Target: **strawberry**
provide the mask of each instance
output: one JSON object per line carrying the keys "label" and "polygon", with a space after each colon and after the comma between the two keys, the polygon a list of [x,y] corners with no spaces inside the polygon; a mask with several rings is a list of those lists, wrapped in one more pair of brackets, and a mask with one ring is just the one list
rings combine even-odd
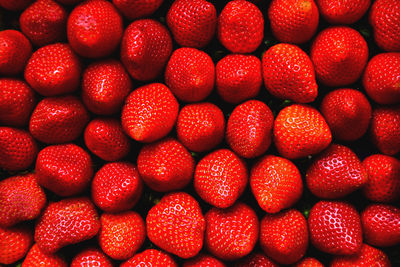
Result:
{"label": "strawberry", "polygon": [[58,97],[48,97],[39,102],[32,114],[29,124],[30,133],[39,141],[50,144],[59,143],[64,143],[72,141],[76,139],[80,136],[89,120],[89,114],[80,100],[74,96],[60,96]]}
{"label": "strawberry", "polygon": [[320,201],[312,207],[309,214],[308,223],[311,243],[318,249],[326,253],[337,255],[352,255],[358,253],[362,246],[362,232],[360,218],[358,213],[353,206],[347,203],[338,201]]}
{"label": "strawberry", "polygon": [[21,32],[14,30],[4,30],[0,32],[0,43],[3,44],[0,48],[0,75],[14,75],[22,72],[26,64],[32,53],[32,47],[29,41]]}
{"label": "strawberry", "polygon": [[63,258],[56,254],[47,254],[42,252],[39,248],[37,244],[34,244],[29,251],[21,265],[23,267],[39,266],[44,267],[67,267],[68,265],[64,260]]}
{"label": "strawberry", "polygon": [[226,131],[226,138],[227,142],[234,152],[236,152],[239,156],[247,158],[253,158],[261,155],[265,153],[271,144],[273,122],[274,120],[272,112],[268,106],[262,102],[257,100],[249,100],[235,108],[231,114],[228,121]]}
{"label": "strawberry", "polygon": [[81,193],[86,189],[89,184],[93,174],[92,163],[90,156],[87,152],[80,147],[74,144],[65,144],[61,145],[55,145],[46,147],[39,152],[36,162],[35,171],[38,184],[61,196],[69,196]]}
{"label": "strawberry", "polygon": [[18,11],[23,10],[29,6],[35,0],[11,0],[13,1],[7,0],[0,0],[0,6],[4,8],[5,9],[13,11]]}
{"label": "strawberry", "polygon": [[332,261],[330,267],[345,267],[350,266],[355,267],[374,266],[387,267],[391,267],[391,264],[386,254],[382,251],[363,243],[361,250],[356,254],[348,256],[336,256]]}
{"label": "strawberry", "polygon": [[69,93],[75,91],[78,87],[80,82],[81,68],[81,64],[79,59],[74,52],[73,52],[68,44],[57,43],[42,47],[35,51],[29,60],[26,66],[24,75],[27,82],[32,88],[40,94],[46,96],[54,96]]}
{"label": "strawberry", "polygon": [[318,157],[314,159],[307,171],[306,178],[307,185],[310,191],[315,195],[320,198],[334,199],[343,197],[364,186],[368,180],[368,174],[356,154],[348,147],[340,145],[332,144],[329,148],[322,152]]}
{"label": "strawberry", "polygon": [[27,253],[33,241],[33,236],[32,231],[28,228],[24,226],[19,225],[11,228],[4,228],[0,227],[0,264],[11,264],[23,258]]}
{"label": "strawberry", "polygon": [[271,155],[266,155],[255,164],[251,170],[250,177],[250,184],[252,192],[261,208],[267,212],[272,213],[276,213],[291,206],[298,201],[302,194],[303,190],[303,186],[300,173],[296,166],[290,161],[284,158]]}
{"label": "strawberry", "polygon": [[182,46],[200,48],[206,46],[214,36],[217,24],[217,17],[216,10],[213,4],[205,0],[195,0],[191,1],[183,0],[174,1],[169,10],[166,18],[168,26],[171,31],[174,38],[177,43]]}
{"label": "strawberry", "polygon": [[222,142],[224,137],[225,125],[225,120],[222,111],[215,104],[204,102],[206,103],[191,104],[184,106],[179,113],[176,128],[178,138],[189,150],[197,152],[204,152],[212,149]]}
{"label": "strawberry", "polygon": [[161,251],[153,249],[147,249],[142,252],[137,254],[133,257],[127,261],[121,264],[120,267],[136,267],[142,265],[142,266],[161,267],[178,267],[178,266],[175,262],[172,257],[165,253]]}
{"label": "strawberry", "polygon": [[84,71],[82,79],[82,99],[86,107],[92,112],[96,114],[107,115],[113,114],[119,112],[123,104],[125,99],[132,89],[132,83],[128,74],[120,62],[116,60],[111,59],[90,64]]}
{"label": "strawberry", "polygon": [[94,248],[88,248],[83,250],[73,257],[70,267],[75,267],[94,266],[109,267],[113,267],[113,265],[111,261],[100,249]]}
{"label": "strawberry", "polygon": [[156,205],[148,212],[146,220],[147,228],[147,233],[149,240],[162,249],[185,259],[195,256],[199,253],[203,245],[203,238],[206,224],[199,205],[197,201],[189,194],[182,192],[166,194],[157,205]]}
{"label": "strawberry", "polygon": [[142,17],[147,17],[151,15],[160,7],[163,2],[163,0],[113,0],[112,2],[114,5],[124,16],[126,18],[129,20],[133,20]]}
{"label": "strawberry", "polygon": [[0,225],[4,227],[10,227],[22,221],[35,219],[39,216],[46,203],[46,196],[44,192],[37,182],[35,174],[27,174],[11,177],[0,181]]}
{"label": "strawberry", "polygon": [[372,110],[369,102],[363,93],[353,89],[343,88],[345,89],[339,89],[329,92],[323,99],[320,110],[329,126],[334,137],[341,140],[352,141],[359,139],[366,133],[370,122]]}
{"label": "strawberry", "polygon": [[189,184],[192,179],[194,171],[194,159],[186,148],[178,141],[172,138],[168,138],[149,144],[144,145],[140,151],[137,159],[138,169],[143,181],[153,190],[160,192],[164,192],[183,189],[182,188]]}
{"label": "strawberry", "polygon": [[314,101],[318,93],[318,85],[316,84],[314,67],[308,55],[297,46],[289,44],[278,44],[268,49],[264,54],[262,59],[263,71],[263,75],[265,87],[269,93],[278,98],[291,100],[300,103],[306,103]]}
{"label": "strawberry", "polygon": [[310,40],[317,30],[319,19],[319,14],[317,6],[313,0],[273,0],[268,10],[268,15],[271,25],[272,34],[281,42],[301,44]]}
{"label": "strawberry", "polygon": [[[174,51],[167,64],[165,74],[165,81],[167,85],[179,100],[187,102],[195,102],[203,100],[210,94],[214,87],[215,79],[215,66],[210,56],[204,52],[193,48],[181,48]],[[177,0],[181,2],[186,0]],[[187,3],[191,3],[190,1],[186,1]]]}
{"label": "strawberry", "polygon": [[253,52],[258,48],[262,41],[264,36],[264,19],[263,15],[257,6],[245,0],[235,0],[229,2],[223,9],[218,18],[217,32],[217,36],[222,45],[227,49],[234,53],[249,53]]}
{"label": "strawberry", "polygon": [[270,259],[263,254],[261,253],[254,253],[246,257],[242,260],[235,264],[235,267],[280,267]]}
{"label": "strawberry", "polygon": [[138,213],[131,211],[115,214],[109,213],[103,213],[100,218],[101,226],[98,236],[99,240],[99,244],[103,251],[109,256],[114,259],[121,260],[125,260],[131,258],[142,245],[146,237],[146,228],[145,223]]}
{"label": "strawberry", "polygon": [[246,55],[232,54],[225,57],[218,62],[216,66],[216,83],[217,91],[224,101],[236,104],[248,99],[255,97],[259,92],[262,84],[261,63],[259,59],[252,55]]}
{"label": "strawberry", "polygon": [[368,58],[368,47],[366,42],[359,32],[349,27],[341,26],[327,28],[320,32],[312,43],[310,56],[315,68],[317,79],[326,86],[334,87],[348,85],[357,81],[360,77],[366,65]]}
{"label": "strawberry", "polygon": [[319,10],[321,14],[324,18],[327,21],[331,24],[352,24],[361,19],[361,18],[366,12],[371,4],[371,0],[352,0],[348,1],[334,0],[316,0]]}
{"label": "strawberry", "polygon": [[37,155],[38,151],[37,145],[33,137],[27,131],[9,127],[0,127],[0,168],[5,170],[12,171],[20,171],[28,168],[32,164],[35,159]]}
{"label": "strawberry", "polygon": [[310,257],[306,257],[294,265],[294,267],[324,267],[324,266],[320,261],[315,258]]}
{"label": "strawberry", "polygon": [[104,160],[109,161],[116,161],[121,159],[125,157],[129,152],[131,147],[129,138],[125,134],[119,120],[111,118],[99,118],[91,121],[87,126],[84,133],[84,137],[85,143],[89,150],[94,154]]}
{"label": "strawberry", "polygon": [[273,133],[275,145],[280,154],[289,159],[295,159],[305,157],[311,154],[316,154],[328,147],[332,140],[332,136],[329,128],[323,116],[312,106],[295,104],[282,109],[279,113],[274,123]]}
{"label": "strawberry", "polygon": [[120,43],[123,32],[123,25],[122,18],[115,7],[109,2],[105,0],[89,0],[82,3],[73,9],[68,18],[67,27],[67,32],[68,40],[73,50],[81,56],[92,58],[98,58],[110,55],[117,47]]}
{"label": "strawberry", "polygon": [[121,45],[121,60],[129,73],[134,79],[142,81],[147,81],[155,79],[163,70],[172,52],[172,40],[167,28],[157,21],[150,19],[144,19],[142,20],[138,20],[129,25],[124,32]]}
{"label": "strawberry", "polygon": [[205,254],[199,254],[199,255],[192,259],[190,259],[184,262],[183,267],[226,267],[226,265],[224,263],[217,259],[209,255]]}
{"label": "strawberry", "polygon": [[231,151],[227,149],[220,149],[212,152],[200,160],[196,167],[194,178],[194,187],[198,195],[206,202],[218,208],[226,208],[232,206],[241,195],[246,187],[248,178],[247,169],[245,163],[236,155]]}
{"label": "strawberry", "polygon": [[106,164],[96,173],[92,182],[91,191],[92,200],[101,210],[108,212],[119,212],[131,209],[138,201],[142,193],[143,185],[136,166],[131,163],[125,162],[114,162]]}
{"label": "strawberry", "polygon": [[125,131],[129,136],[137,141],[149,143],[160,139],[167,135],[172,129],[176,121],[179,109],[179,104],[169,89],[169,88],[162,84],[158,83],[153,83],[138,88],[131,93],[126,99],[122,111],[122,118],[121,116],[122,125]]}

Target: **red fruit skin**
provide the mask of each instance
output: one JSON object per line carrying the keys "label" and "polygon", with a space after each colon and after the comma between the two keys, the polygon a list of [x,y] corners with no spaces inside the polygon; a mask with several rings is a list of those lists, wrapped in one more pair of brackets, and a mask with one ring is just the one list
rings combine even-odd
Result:
{"label": "red fruit skin", "polygon": [[39,152],[36,162],[35,171],[36,177],[38,184],[50,190],[56,194],[63,197],[78,194],[84,191],[88,186],[93,175],[92,162],[89,154],[80,147],[74,144],[64,144],[62,145],[55,145],[46,147]]}
{"label": "red fruit skin", "polygon": [[3,153],[0,153],[0,168],[9,171],[21,171],[26,169],[31,166],[35,159],[37,155],[38,151],[37,145],[34,139],[29,132],[15,128],[7,127],[0,127],[0,151]]}
{"label": "red fruit skin", "polygon": [[84,71],[82,79],[82,100],[86,107],[93,113],[103,115],[110,115],[120,111],[125,99],[132,89],[132,83],[128,73],[120,62],[116,60],[111,59],[90,64]]}
{"label": "red fruit skin", "polygon": [[242,260],[235,264],[235,267],[279,267],[279,265],[275,263],[270,259],[262,253],[254,253],[246,257]]}
{"label": "red fruit skin", "polygon": [[391,265],[390,261],[386,254],[382,251],[363,243],[361,250],[356,254],[348,256],[336,256],[332,261],[330,267],[343,267],[352,266],[356,267],[373,266],[390,267]]}
{"label": "red fruit skin", "polygon": [[369,53],[367,44],[363,37],[355,30],[349,27],[343,26],[337,26],[328,28],[320,32],[314,40],[311,48],[310,57],[314,65],[317,78],[320,82],[327,86],[333,87],[337,87],[351,84],[357,81],[360,77],[367,63]]}
{"label": "red fruit skin", "polygon": [[29,124],[29,131],[36,139],[44,143],[51,144],[63,143],[70,142],[78,138],[82,133],[89,120],[89,115],[86,109],[80,100],[80,99],[74,96],[60,96],[58,97],[48,97],[39,102],[31,116]]}
{"label": "red fruit skin", "polygon": [[33,90],[23,81],[18,79],[10,78],[0,78],[0,124],[4,125],[15,126],[25,126],[27,123],[31,114],[31,113],[35,106],[35,96]]}
{"label": "red fruit skin", "polygon": [[76,267],[91,266],[112,267],[113,267],[113,265],[111,261],[100,249],[94,248],[88,248],[83,250],[73,257],[70,267]]}
{"label": "red fruit skin", "polygon": [[127,261],[121,264],[120,267],[133,267],[140,266],[140,264],[145,265],[143,266],[162,267],[178,267],[178,266],[171,256],[161,251],[153,249],[147,249],[142,252],[137,254],[133,257]]}
{"label": "red fruit skin", "polygon": [[6,0],[0,0],[0,6],[8,10],[14,11],[18,11],[23,10],[29,6],[35,0],[12,0],[14,1]]}
{"label": "red fruit skin", "polygon": [[368,181],[364,187],[363,192],[366,198],[372,201],[377,202],[383,202],[387,203],[394,202],[399,199],[400,195],[400,161],[396,158],[384,155],[379,154],[375,154],[368,157],[364,159],[362,163],[368,174]]}
{"label": "red fruit skin", "polygon": [[52,44],[40,48],[33,53],[26,66],[24,75],[27,82],[35,91],[44,96],[52,96],[65,94],[73,92],[77,90],[80,82],[81,68],[81,64],[79,59],[75,53],[73,52],[68,44],[58,43]]}
{"label": "red fruit skin", "polygon": [[262,64],[264,83],[265,87],[269,93],[278,98],[283,99],[288,99],[300,103],[308,103],[314,101],[318,93],[318,86],[315,79],[315,74],[314,67],[308,55],[298,47],[294,45],[281,43],[271,47],[264,54],[262,60]]}
{"label": "red fruit skin", "polygon": [[219,61],[216,66],[216,85],[218,93],[225,102],[237,104],[251,98],[255,97],[259,92],[262,84],[261,61],[256,57],[252,55],[246,55],[230,54]]}
{"label": "red fruit skin", "polygon": [[400,78],[397,76],[400,71],[400,53],[380,53],[382,54],[375,55],[368,63],[364,73],[362,82],[366,92],[371,99],[380,104],[393,104],[400,103]]}
{"label": "red fruit skin", "polygon": [[191,104],[184,106],[179,113],[176,128],[178,140],[190,150],[196,152],[204,152],[212,149],[222,142],[224,137],[225,125],[225,121],[224,116],[220,108],[213,104],[205,102],[206,103]]}
{"label": "red fruit skin", "polygon": [[371,4],[371,0],[348,0],[344,1],[336,0],[316,0],[319,10],[324,19],[331,24],[352,24],[359,20],[366,12]]}
{"label": "red fruit skin", "polygon": [[258,48],[262,41],[264,36],[264,19],[263,15],[257,6],[245,0],[236,0],[228,2],[218,17],[217,34],[218,39],[224,47],[233,53],[252,53]]}
{"label": "red fruit skin", "polygon": [[22,263],[22,267],[40,266],[47,267],[67,267],[68,265],[59,255],[55,254],[46,254],[42,252],[39,248],[37,244],[34,244],[30,249],[23,262]]}
{"label": "red fruit skin", "polygon": [[212,256],[205,254],[199,254],[199,255],[192,259],[187,260],[183,263],[183,267],[225,267],[226,265],[224,263],[217,259]]}
{"label": "red fruit skin", "polygon": [[352,255],[358,253],[362,246],[362,229],[359,215],[353,206],[344,202],[336,201],[319,201],[310,211],[308,221],[311,242],[315,247],[323,252],[336,255]]}
{"label": "red fruit skin", "polygon": [[271,25],[271,29],[274,35],[280,42],[300,44],[309,41],[317,30],[319,19],[319,14],[317,6],[313,0],[273,0],[268,9],[268,15]]}
{"label": "red fruit skin", "polygon": [[282,210],[290,207],[300,199],[303,191],[303,185],[300,172],[294,164],[287,159],[271,155],[266,155],[255,164],[251,170],[250,177],[250,184],[252,192],[258,203],[262,209],[269,213],[276,213]]}
{"label": "red fruit skin", "polygon": [[[205,99],[210,94],[214,87],[215,81],[215,66],[210,56],[205,52],[192,48],[179,48],[173,52],[167,64],[165,74],[165,81],[167,85],[178,99],[185,102],[197,102]],[[186,0],[177,0],[181,2]],[[189,0],[187,3],[191,3]]]}
{"label": "red fruit skin", "polygon": [[11,264],[16,262],[24,257],[27,253],[33,241],[33,234],[30,228],[20,225],[10,228],[6,228],[0,227],[0,264]]}
{"label": "red fruit skin", "polygon": [[127,27],[123,35],[120,56],[122,62],[131,76],[135,79],[141,81],[149,81],[155,79],[163,70],[172,52],[172,40],[167,28],[157,21],[150,19],[144,19],[135,21]]}
{"label": "red fruit skin", "polygon": [[3,44],[0,48],[0,74],[9,76],[17,74],[23,71],[26,64],[32,53],[32,47],[29,41],[21,32],[14,30],[4,30],[0,32],[0,43]]}
{"label": "red fruit skin", "polygon": [[206,46],[214,36],[217,24],[217,13],[213,4],[207,1],[203,0],[185,1],[187,0],[175,0],[169,10],[166,18],[168,26],[175,40],[180,46],[200,48]]}
{"label": "red fruit skin", "polygon": [[354,141],[362,137],[367,131],[370,121],[372,113],[371,105],[365,95],[357,90],[344,88],[345,89],[338,89],[330,92],[324,97],[320,107],[320,110],[331,130],[334,137],[340,140],[349,141]]}
{"label": "red fruit skin", "polygon": [[85,144],[91,152],[102,159],[106,161],[117,161],[125,157],[129,153],[131,145],[128,136],[124,133],[123,129],[119,120],[111,118],[99,118],[91,121],[87,126],[84,133],[84,138]]}
{"label": "red fruit skin", "polygon": [[315,258],[310,257],[306,257],[304,258],[296,264],[295,263],[294,267],[324,267],[324,266],[320,261]]}
{"label": "red fruit skin", "polygon": [[143,17],[147,17],[151,15],[160,7],[163,2],[163,0],[113,0],[112,2],[117,9],[121,12],[123,16],[129,20],[132,20]]}
{"label": "red fruit skin", "polygon": [[172,129],[175,124],[179,110],[179,104],[169,89],[169,88],[162,84],[158,83],[153,83],[135,89],[126,99],[122,111],[122,115],[121,119],[123,128],[130,137],[137,141],[148,143],[158,140],[166,136]]}
{"label": "red fruit skin", "polygon": [[106,212],[120,212],[131,209],[138,201],[142,193],[143,185],[136,166],[131,163],[125,162],[114,162],[106,164],[96,173],[92,182],[91,191],[92,200],[99,208]]}
{"label": "red fruit skin", "polygon": [[65,246],[78,243],[92,238],[96,235],[100,228],[100,221],[96,209],[90,200],[84,196],[80,198],[66,198],[58,202],[54,202],[49,204],[42,215],[37,222],[35,229],[35,240],[40,250],[44,253],[49,254],[57,252],[60,249]]}

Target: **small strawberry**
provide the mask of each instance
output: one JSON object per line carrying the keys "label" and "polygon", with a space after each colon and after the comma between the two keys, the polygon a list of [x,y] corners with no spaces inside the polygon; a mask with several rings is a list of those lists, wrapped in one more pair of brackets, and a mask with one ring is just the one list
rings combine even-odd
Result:
{"label": "small strawberry", "polygon": [[23,258],[27,253],[33,241],[33,236],[32,231],[28,228],[24,226],[19,225],[11,228],[4,228],[0,227],[0,264],[11,264]]}
{"label": "small strawberry", "polygon": [[86,266],[91,267],[91,266],[108,267],[113,267],[113,265],[111,261],[100,249],[94,248],[88,248],[83,250],[73,257],[70,267],[82,267]]}
{"label": "small strawberry", "polygon": [[321,14],[324,18],[327,21],[331,24],[352,24],[361,19],[361,18],[366,12],[371,4],[371,0],[352,0],[348,1],[348,0],[343,1],[339,0],[316,0],[319,10]]}
{"label": "small strawberry", "polygon": [[161,267],[178,267],[178,266],[171,256],[161,251],[153,249],[147,249],[142,252],[137,254],[133,257],[127,261],[121,264],[120,267],[136,267],[142,265],[142,266]]}
{"label": "small strawberry", "polygon": [[235,264],[235,267],[279,267],[279,265],[275,263],[269,258],[262,253],[253,253]]}
{"label": "small strawberry", "polygon": [[112,2],[115,6],[124,16],[126,18],[129,20],[133,20],[142,17],[147,17],[151,15],[160,7],[163,2],[163,0],[113,0]]}
{"label": "small strawberry", "polygon": [[183,267],[226,267],[226,265],[224,263],[217,259],[209,255],[205,254],[199,254],[199,255],[192,259],[186,260],[183,265]]}
{"label": "small strawberry", "polygon": [[315,258],[310,257],[306,257],[294,265],[294,267],[324,267],[324,266],[320,261]]}
{"label": "small strawberry", "polygon": [[[23,71],[26,64],[32,53],[32,47],[29,41],[21,32],[14,30],[4,30],[0,32],[0,43],[3,44],[0,48],[0,75],[14,75],[19,73]],[[1,6],[1,0],[0,3]]]}
{"label": "small strawberry", "polygon": [[35,0],[11,0],[13,1],[7,0],[0,0],[0,6],[4,8],[5,9],[13,11],[18,11],[23,10],[29,6]]}
{"label": "small strawberry", "polygon": [[360,251],[356,254],[348,256],[337,256],[331,261],[330,267],[346,267],[350,266],[355,267],[374,266],[385,267],[390,267],[392,266],[388,257],[384,252],[380,250],[370,246],[366,244],[363,244]]}
{"label": "small strawberry", "polygon": [[47,254],[42,252],[39,248],[37,244],[34,244],[31,248],[23,261],[21,266],[24,267],[40,266],[43,267],[67,267],[68,265],[64,260],[63,258],[56,254]]}

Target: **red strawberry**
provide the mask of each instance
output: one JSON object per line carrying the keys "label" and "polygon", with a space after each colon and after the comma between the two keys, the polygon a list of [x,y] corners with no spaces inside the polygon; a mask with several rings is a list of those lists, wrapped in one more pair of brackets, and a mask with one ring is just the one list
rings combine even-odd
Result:
{"label": "red strawberry", "polygon": [[359,20],[366,12],[371,4],[371,0],[353,0],[347,1],[349,0],[344,1],[338,0],[316,0],[319,10],[326,21],[327,21],[331,24],[352,24]]}
{"label": "red strawberry", "polygon": [[54,96],[69,93],[75,91],[78,87],[80,82],[81,66],[79,59],[74,52],[73,52],[68,44],[56,43],[41,48],[35,51],[29,60],[26,66],[24,75],[26,80],[32,88],[40,94],[46,96]]}
{"label": "red strawberry", "polygon": [[298,201],[302,194],[303,190],[303,186],[301,176],[299,171],[295,165],[287,159],[271,155],[267,155],[260,159],[252,168],[250,176],[250,184],[253,194],[258,202],[258,203],[262,209],[270,213],[276,213],[291,206]]}
{"label": "red strawberry", "polygon": [[237,104],[251,98],[255,97],[259,92],[262,84],[261,63],[259,59],[252,55],[244,55],[232,54],[225,57],[218,62],[216,66],[216,86],[219,94],[224,101]]}
{"label": "red strawberry", "polygon": [[166,64],[172,52],[172,40],[167,28],[157,21],[150,19],[144,19],[142,20],[138,20],[129,25],[126,29],[123,36],[121,46],[121,60],[129,73],[134,79],[142,81],[147,81],[155,79],[162,71]]}
{"label": "red strawberry", "polygon": [[195,0],[191,1],[183,0],[174,1],[169,10],[166,17],[168,26],[171,31],[176,42],[181,46],[201,48],[207,45],[213,37],[215,33],[217,22],[217,17],[216,10],[213,4],[204,0]]}
{"label": "red strawberry", "polygon": [[188,150],[178,141],[172,138],[167,138],[154,143],[144,145],[141,150],[137,158],[138,170],[145,183],[153,190],[160,192],[164,192],[182,189],[191,182],[194,171],[194,160]]}
{"label": "red strawberry", "polygon": [[336,256],[332,261],[330,267],[346,267],[350,266],[355,267],[374,266],[385,267],[391,267],[391,264],[386,254],[382,251],[363,243],[361,250],[357,254],[348,256]]}
{"label": "red strawberry", "polygon": [[89,150],[94,154],[104,160],[109,161],[116,161],[121,159],[129,153],[130,149],[130,140],[125,134],[119,120],[111,118],[99,118],[91,121],[87,126],[84,133],[84,137],[85,143]]}
{"label": "red strawberry", "polygon": [[7,0],[0,0],[0,6],[8,10],[14,11],[18,11],[23,10],[29,6],[35,0],[11,0],[13,1]]}
{"label": "red strawberry", "polygon": [[138,254],[137,254],[133,257],[127,261],[121,264],[120,267],[136,267],[142,265],[142,266],[161,267],[178,267],[178,266],[175,262],[172,257],[165,253],[161,251],[153,249],[148,249]]}
{"label": "red strawberry", "polygon": [[69,42],[74,51],[80,55],[85,57],[94,58],[104,57],[110,55],[117,47],[120,43],[123,32],[123,24],[122,19],[116,8],[110,2],[103,0],[88,0],[74,8],[69,16],[67,24],[67,33]]}
{"label": "red strawberry", "polygon": [[225,267],[226,265],[224,263],[217,259],[209,255],[205,254],[199,254],[198,256],[192,259],[190,259],[184,262],[183,267]]}
{"label": "red strawberry", "polygon": [[80,100],[74,96],[61,96],[57,97],[48,97],[39,102],[32,114],[29,124],[29,129],[32,135],[41,142],[52,144],[69,142],[74,140],[80,136],[89,120],[89,114]]}
{"label": "red strawberry", "polygon": [[271,144],[273,122],[274,120],[273,115],[269,107],[261,101],[255,100],[250,100],[237,106],[233,111],[228,120],[226,131],[226,139],[232,150],[242,157],[249,158],[253,158],[261,155],[265,153]]}
{"label": "red strawberry", "polygon": [[199,253],[203,245],[203,238],[206,224],[199,205],[197,201],[189,194],[182,192],[166,194],[157,205],[156,205],[148,212],[146,220],[147,228],[147,233],[149,240],[162,249],[185,259],[195,256]]}
{"label": "red strawberry", "polygon": [[313,245],[318,249],[326,253],[337,255],[352,255],[360,251],[362,244],[362,229],[359,215],[353,206],[344,202],[334,201],[321,201],[314,205],[309,214],[308,222],[310,234],[310,239]]}
{"label": "red strawberry", "polygon": [[310,257],[306,257],[304,258],[296,264],[295,263],[294,267],[324,267],[324,266],[320,261],[315,258]]}
{"label": "red strawberry", "polygon": [[313,64],[307,54],[298,47],[290,44],[278,44],[268,49],[264,54],[262,59],[264,84],[268,92],[274,96],[283,99],[288,99],[300,103],[306,103],[314,101],[318,93],[318,87],[316,83]]}
{"label": "red strawberry", "polygon": [[163,0],[113,0],[112,2],[119,11],[129,20],[133,20],[142,17],[147,17],[151,15],[160,7],[163,2]]}
{"label": "red strawberry", "polygon": [[100,218],[101,226],[98,236],[99,240],[99,244],[103,251],[109,256],[114,259],[121,260],[125,260],[131,258],[142,245],[146,237],[146,228],[145,223],[138,213],[131,211],[115,214],[109,213],[103,213]]}
{"label": "red strawberry", "polygon": [[122,112],[122,125],[125,131],[129,136],[137,141],[144,142],[153,142],[162,138],[168,134],[172,129],[176,121],[179,110],[179,104],[169,89],[165,85],[158,83],[153,83],[135,89],[126,99]]}
{"label": "red strawberry", "polygon": [[263,254],[261,253],[254,253],[246,257],[242,260],[240,262],[236,263],[235,267],[280,267],[270,259]]}
{"label": "red strawberry", "polygon": [[3,44],[0,48],[0,75],[14,75],[22,72],[26,64],[32,53],[32,47],[29,41],[21,32],[14,30],[4,30],[0,32],[0,43]]}
{"label": "red strawberry", "polygon": [[249,53],[253,52],[258,48],[262,41],[264,36],[264,19],[263,15],[257,6],[245,0],[235,0],[229,2],[223,9],[218,19],[217,32],[217,36],[222,45],[227,49],[234,53]]}
{"label": "red strawberry", "polygon": [[123,104],[125,99],[132,89],[132,82],[127,72],[119,61],[111,59],[93,63],[88,66],[83,73],[82,86],[82,99],[86,107],[93,113],[104,115],[110,115],[119,112]]}
{"label": "red strawberry", "polygon": [[113,267],[113,265],[111,261],[100,249],[94,248],[88,248],[83,250],[73,257],[70,267],[98,266],[105,267]]}
{"label": "red strawberry", "polygon": [[393,155],[397,154],[400,150],[400,106],[395,107],[379,107],[373,110],[370,128],[372,140],[375,145],[381,153],[389,155]]}
{"label": "red strawberry", "polygon": [[67,267],[68,265],[59,255],[55,254],[47,254],[42,252],[39,248],[37,244],[34,244],[29,251],[24,260],[22,263],[22,267],[30,267],[34,266],[49,267]]}
{"label": "red strawberry", "polygon": [[319,33],[313,42],[311,49],[310,56],[315,68],[317,79],[325,85],[333,87],[347,85],[354,83],[359,79],[366,65],[368,58],[368,47],[366,42],[362,36],[355,30],[349,27],[343,26],[329,27]]}
{"label": "red strawberry", "polygon": [[[214,87],[215,79],[215,66],[210,56],[204,52],[193,48],[181,48],[174,51],[168,62],[165,73],[165,81],[167,85],[178,99],[187,102],[195,102],[203,100],[210,94]],[[182,0],[177,1],[186,1],[187,3],[191,3],[190,1]]]}
{"label": "red strawberry", "polygon": [[275,37],[281,42],[301,44],[310,40],[317,30],[319,19],[319,14],[317,6],[313,0],[273,0],[268,10],[268,16],[271,23],[271,29]]}
{"label": "red strawberry", "polygon": [[273,131],[275,144],[280,154],[289,159],[295,159],[305,157],[311,154],[316,154],[328,147],[332,140],[332,136],[329,128],[323,116],[314,108],[310,106],[294,104],[281,110],[276,118]]}
{"label": "red strawberry", "polygon": [[55,145],[46,147],[39,152],[36,162],[35,171],[38,183],[42,186],[61,196],[71,196],[83,192],[89,184],[93,174],[92,163],[90,156],[87,152],[80,147],[74,144],[66,144],[62,145]]}
{"label": "red strawberry", "polygon": [[368,174],[368,181],[363,189],[364,194],[366,198],[372,201],[379,202],[393,202],[400,198],[400,161],[396,158],[380,154],[376,154],[368,157],[363,161],[363,165],[366,170]]}
{"label": "red strawberry", "polygon": [[329,92],[324,98],[321,105],[320,110],[329,126],[334,137],[341,140],[352,141],[359,139],[366,133],[370,122],[372,110],[368,100],[360,91],[344,88],[346,89],[339,89]]}
{"label": "red strawberry", "polygon": [[181,110],[178,116],[176,128],[178,138],[189,150],[197,152],[204,152],[210,150],[219,144],[224,139],[225,121],[223,113],[216,105],[209,103],[199,103],[197,104],[192,104],[184,106]]}
{"label": "red strawberry", "polygon": [[24,226],[19,225],[11,228],[4,228],[0,227],[0,264],[11,264],[23,258],[27,253],[33,241],[33,236],[32,231],[28,228]]}

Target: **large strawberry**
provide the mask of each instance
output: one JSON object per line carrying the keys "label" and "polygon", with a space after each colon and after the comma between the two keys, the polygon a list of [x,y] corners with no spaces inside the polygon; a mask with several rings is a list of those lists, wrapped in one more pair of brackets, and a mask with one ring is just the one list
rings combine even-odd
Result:
{"label": "large strawberry", "polygon": [[141,17],[145,17],[149,16],[155,12],[161,5],[163,2],[163,0],[112,0],[112,2],[123,15],[129,20],[133,20]]}
{"label": "large strawberry", "polygon": [[14,30],[4,30],[0,32],[0,43],[4,44],[0,48],[0,75],[14,75],[22,72],[26,64],[32,53],[32,47],[29,41],[21,32]]}
{"label": "large strawberry", "polygon": [[344,0],[346,1],[338,0],[316,0],[319,10],[321,14],[325,20],[332,24],[352,24],[359,20],[366,12],[371,4],[371,0]]}
{"label": "large strawberry", "polygon": [[370,127],[371,137],[373,142],[380,152],[387,155],[393,155],[397,154],[400,150],[400,106],[387,106],[385,107],[379,107],[373,110],[371,122]]}
{"label": "large strawberry", "polygon": [[0,6],[8,10],[14,11],[18,11],[23,10],[29,6],[35,0],[12,0],[14,1],[6,0],[0,0]]}
{"label": "large strawberry", "polygon": [[72,260],[70,267],[82,267],[86,266],[91,267],[91,266],[108,267],[113,267],[113,265],[111,261],[100,249],[94,248],[87,248],[76,254]]}
{"label": "large strawberry", "polygon": [[311,257],[304,257],[303,259],[294,265],[294,267],[324,267],[324,266],[320,261],[315,258]]}
{"label": "large strawberry", "polygon": [[66,261],[60,256],[56,254],[47,254],[42,252],[39,248],[37,244],[34,244],[31,248],[23,261],[21,266],[24,267],[40,266],[43,267],[67,267],[68,265]]}
{"label": "large strawberry", "polygon": [[133,257],[127,261],[121,264],[120,267],[136,267],[141,265],[155,267],[178,267],[178,266],[171,256],[161,251],[154,249],[147,249],[142,252],[137,254]]}
{"label": "large strawberry", "polygon": [[27,227],[23,225],[18,225],[18,226],[7,228],[0,227],[0,264],[10,264],[14,263],[24,257],[27,253],[33,241],[33,234],[31,230]]}
{"label": "large strawberry", "polygon": [[360,251],[356,254],[348,256],[337,256],[331,261],[330,267],[346,267],[350,266],[355,267],[374,266],[385,267],[390,267],[392,266],[388,257],[384,252],[380,250],[370,246],[366,244],[363,244]]}
{"label": "large strawberry", "polygon": [[209,255],[205,254],[199,254],[199,255],[192,259],[186,260],[183,265],[183,267],[226,267],[226,265],[224,263],[217,259]]}
{"label": "large strawberry", "polygon": [[264,254],[262,253],[254,253],[250,255],[237,262],[235,265],[235,267],[279,267],[279,265],[274,262]]}

